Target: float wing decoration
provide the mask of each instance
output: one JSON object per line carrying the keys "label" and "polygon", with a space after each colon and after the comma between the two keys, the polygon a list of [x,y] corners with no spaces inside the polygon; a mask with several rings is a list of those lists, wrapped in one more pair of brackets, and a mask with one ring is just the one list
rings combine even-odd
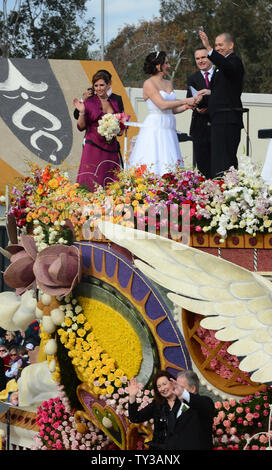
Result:
{"label": "float wing decoration", "polygon": [[188,310],[206,316],[200,323],[206,329],[217,330],[215,337],[220,340],[233,342],[228,349],[229,353],[242,357],[239,368],[243,371],[251,373],[251,381],[263,383],[272,382],[272,284],[261,276],[232,263],[196,249],[160,236],[103,221],[100,221],[100,230],[107,238],[127,249],[139,259],[135,259],[135,266],[152,280],[169,291],[167,295],[172,302]]}

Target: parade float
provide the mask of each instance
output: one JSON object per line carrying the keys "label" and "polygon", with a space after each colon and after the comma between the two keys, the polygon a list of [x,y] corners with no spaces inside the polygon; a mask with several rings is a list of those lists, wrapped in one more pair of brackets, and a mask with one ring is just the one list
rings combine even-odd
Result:
{"label": "parade float", "polygon": [[[9,290],[0,294],[0,327],[10,330],[24,329],[35,317],[40,320],[41,342],[34,362],[23,369],[20,380],[10,383],[0,396],[1,402],[13,403],[9,413],[9,423],[15,443],[29,448],[63,450],[126,450],[145,449],[145,443],[152,435],[152,422],[131,424],[127,415],[128,395],[126,389],[128,381],[135,375],[142,386],[137,399],[143,407],[153,399],[151,379],[157,369],[167,369],[175,375],[181,370],[193,368],[198,374],[204,389],[215,396],[214,449],[271,449],[271,328],[271,303],[272,189],[264,183],[255,167],[247,157],[242,157],[238,171],[232,168],[219,180],[207,180],[196,171],[188,171],[178,167],[159,178],[144,166],[120,172],[117,179],[104,189],[100,187],[93,193],[71,182],[65,172],[49,165],[43,168],[32,165],[28,176],[20,179],[11,192],[7,221],[10,244],[1,250],[11,261],[3,276]],[[5,433],[7,416],[7,410],[1,414],[1,430]]]}

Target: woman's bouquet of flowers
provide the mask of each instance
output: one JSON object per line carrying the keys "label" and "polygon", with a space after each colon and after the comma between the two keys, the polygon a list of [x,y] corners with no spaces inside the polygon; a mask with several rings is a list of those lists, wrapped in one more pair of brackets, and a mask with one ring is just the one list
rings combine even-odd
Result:
{"label": "woman's bouquet of flowers", "polygon": [[98,126],[97,130],[99,134],[105,138],[107,142],[111,142],[113,138],[114,138],[121,133],[120,132],[125,128],[124,123],[129,119],[129,115],[128,117],[124,112],[122,113],[113,114],[109,113],[105,114],[98,122]]}

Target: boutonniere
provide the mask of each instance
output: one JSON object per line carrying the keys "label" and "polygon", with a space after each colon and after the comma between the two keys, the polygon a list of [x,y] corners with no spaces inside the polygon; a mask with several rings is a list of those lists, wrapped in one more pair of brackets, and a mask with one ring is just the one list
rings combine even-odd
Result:
{"label": "boutonniere", "polygon": [[189,406],[187,404],[183,403],[182,410],[182,412],[186,412],[189,408]]}

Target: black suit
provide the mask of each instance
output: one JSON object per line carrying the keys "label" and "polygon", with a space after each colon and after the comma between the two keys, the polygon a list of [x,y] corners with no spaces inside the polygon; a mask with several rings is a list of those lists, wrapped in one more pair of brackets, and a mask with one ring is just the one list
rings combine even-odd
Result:
{"label": "black suit", "polygon": [[[212,432],[213,418],[215,414],[214,402],[208,397],[190,393],[189,409],[182,412],[178,418],[177,415],[181,403],[177,398],[175,404],[171,412],[168,404],[159,405],[153,402],[142,409],[138,411],[138,403],[129,404],[129,418],[131,422],[140,423],[154,418],[154,431],[151,449],[180,450],[213,450]],[[168,422],[167,430],[164,429],[164,421]]]}
{"label": "black suit", "polygon": [[237,152],[241,135],[241,130],[243,127],[241,95],[243,86],[244,68],[241,60],[234,52],[225,57],[214,50],[209,56],[209,58],[217,68],[214,73],[210,84],[211,92],[209,100],[209,114],[211,118],[211,168],[213,177],[229,169],[231,166],[238,167]]}
{"label": "black suit", "polygon": [[215,412],[214,404],[211,398],[207,396],[190,393],[189,409],[181,414],[181,415],[176,422],[174,434],[169,439],[167,445],[167,449],[172,450],[212,450],[213,446],[212,429]]}
{"label": "black suit", "polygon": [[[192,118],[190,128],[190,135],[192,136],[193,144],[193,159],[199,171],[207,178],[211,178],[211,126],[209,113],[200,113],[195,109],[192,114]],[[193,96],[189,87],[191,86],[197,90],[197,91],[207,87],[206,82],[200,70],[187,78],[187,82],[188,88],[187,93],[187,97]],[[206,94],[203,98],[198,107],[201,108],[208,108],[208,101],[209,97]]]}
{"label": "black suit", "polygon": [[[121,114],[124,110],[124,106],[123,103],[122,98],[121,96],[114,93],[113,93],[110,95],[111,99],[115,100],[118,104],[118,106],[120,110]],[[79,112],[76,108],[74,111],[74,118],[77,120],[79,116]]]}

